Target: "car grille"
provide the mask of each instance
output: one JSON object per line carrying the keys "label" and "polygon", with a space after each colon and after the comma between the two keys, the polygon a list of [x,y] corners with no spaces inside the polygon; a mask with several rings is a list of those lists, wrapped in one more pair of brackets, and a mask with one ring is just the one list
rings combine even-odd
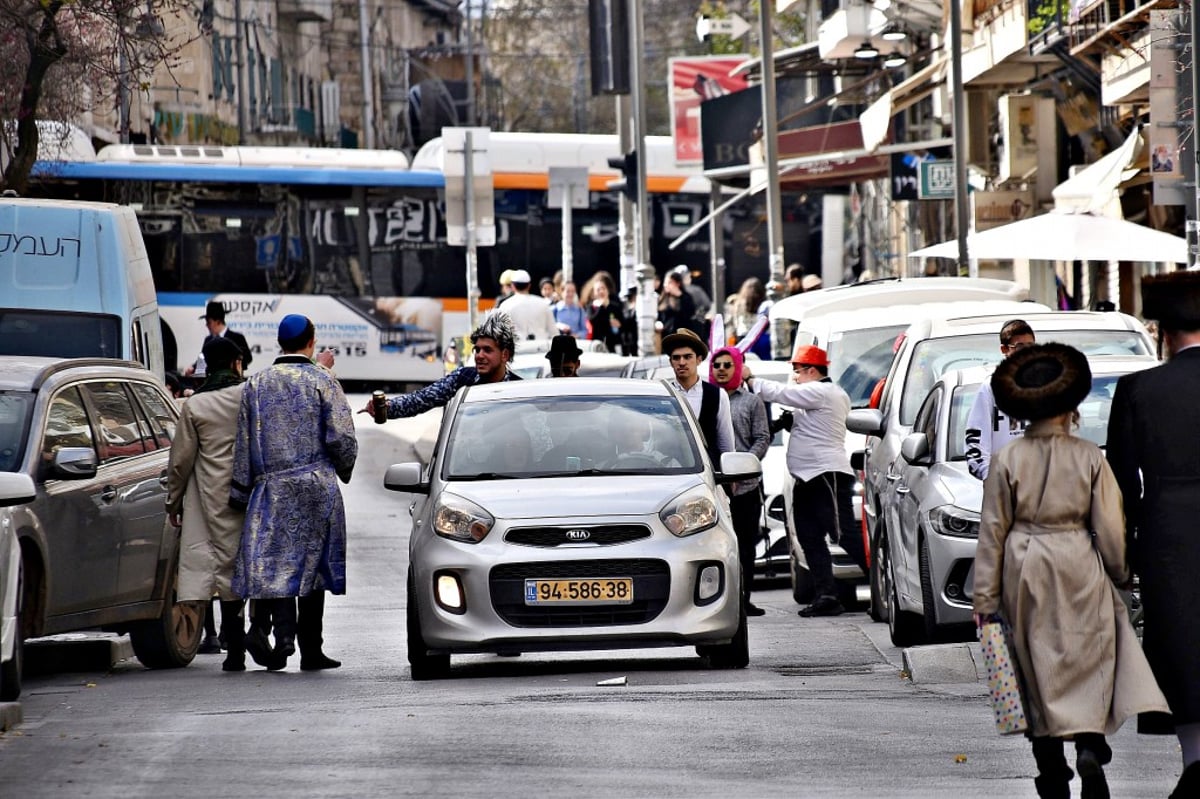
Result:
{"label": "car grille", "polygon": [[[496,611],[508,624],[518,627],[576,627],[643,624],[656,618],[666,606],[670,591],[670,569],[665,561],[649,559],[604,559],[505,564],[492,568],[489,577],[491,600]],[[527,606],[524,600],[526,579],[583,579],[595,577],[631,577],[634,582],[634,601],[628,605],[554,606]]]}
{"label": "car grille", "polygon": [[[505,541],[515,544],[550,548],[566,545],[578,545],[582,544],[603,546],[630,542],[648,538],[653,534],[648,526],[639,524],[608,524],[604,525],[577,525],[569,527],[534,527],[510,529],[505,536]],[[585,539],[573,538],[569,534],[577,531],[586,531],[587,535]]]}

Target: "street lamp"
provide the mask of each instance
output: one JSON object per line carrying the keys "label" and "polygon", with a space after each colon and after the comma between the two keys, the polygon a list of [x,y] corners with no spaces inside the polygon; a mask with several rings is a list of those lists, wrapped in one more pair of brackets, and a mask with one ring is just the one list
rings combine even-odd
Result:
{"label": "street lamp", "polygon": [[875,58],[879,55],[879,51],[869,40],[863,42],[854,52],[855,57],[862,60],[870,60]]}

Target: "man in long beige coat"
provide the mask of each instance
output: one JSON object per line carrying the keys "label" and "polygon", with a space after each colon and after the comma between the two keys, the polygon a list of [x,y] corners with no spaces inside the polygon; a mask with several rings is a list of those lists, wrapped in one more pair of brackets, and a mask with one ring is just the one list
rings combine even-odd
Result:
{"label": "man in long beige coat", "polygon": [[227,644],[227,656],[222,667],[224,671],[243,671],[245,658],[243,602],[231,589],[233,570],[243,530],[244,513],[229,506],[228,500],[234,460],[233,451],[243,387],[240,349],[226,338],[212,337],[202,350],[208,368],[205,383],[184,404],[172,446],[168,476],[167,510],[174,526],[182,526],[177,587],[178,601],[208,602],[215,594],[221,601],[221,628]]}

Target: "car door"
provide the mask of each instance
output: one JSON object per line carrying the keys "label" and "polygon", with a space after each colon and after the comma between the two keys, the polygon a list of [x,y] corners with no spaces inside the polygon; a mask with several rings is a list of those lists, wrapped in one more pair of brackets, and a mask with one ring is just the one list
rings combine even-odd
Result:
{"label": "car door", "polygon": [[918,555],[921,501],[928,494],[929,472],[938,443],[937,432],[937,421],[941,417],[940,408],[945,391],[939,384],[929,394],[919,410],[911,432],[925,434],[929,443],[929,454],[926,459],[910,464],[901,457],[896,460],[899,477],[895,484],[897,529],[895,539],[899,540],[904,552],[905,568],[896,570],[897,589],[914,603],[921,602],[921,591]]}
{"label": "car door", "polygon": [[150,599],[157,580],[159,556],[163,548],[165,514],[165,487],[161,481],[170,449],[158,446],[162,434],[157,435],[131,394],[128,381],[114,380],[84,382],[81,387],[97,437],[100,459],[99,472],[116,492],[117,528],[113,533],[119,557],[112,604],[123,604]]}
{"label": "car door", "polygon": [[[99,460],[96,442],[84,401],[77,386],[70,386],[56,392],[48,402],[45,425],[40,437],[41,469],[39,497],[35,502],[35,512],[41,522],[46,546],[48,593],[46,619],[108,605],[115,592],[119,560],[118,531],[120,527],[117,491],[109,475],[98,470],[93,477],[73,478],[57,475],[51,468],[55,455],[64,448],[91,449]],[[52,620],[47,625],[48,632],[57,632]]]}

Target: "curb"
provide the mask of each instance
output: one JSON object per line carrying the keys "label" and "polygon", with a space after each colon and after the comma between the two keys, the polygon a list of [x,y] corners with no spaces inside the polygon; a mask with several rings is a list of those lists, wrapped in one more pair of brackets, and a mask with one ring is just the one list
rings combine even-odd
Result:
{"label": "curb", "polygon": [[68,633],[25,641],[24,666],[27,674],[34,675],[86,671],[107,671],[117,663],[134,657],[132,645],[128,636],[111,633]]}
{"label": "curb", "polygon": [[902,651],[903,666],[913,684],[975,683],[986,677],[982,664],[982,659],[978,643],[958,643],[907,648]]}
{"label": "curb", "polygon": [[5,732],[19,726],[23,721],[23,714],[22,705],[18,702],[0,702],[0,732]]}

